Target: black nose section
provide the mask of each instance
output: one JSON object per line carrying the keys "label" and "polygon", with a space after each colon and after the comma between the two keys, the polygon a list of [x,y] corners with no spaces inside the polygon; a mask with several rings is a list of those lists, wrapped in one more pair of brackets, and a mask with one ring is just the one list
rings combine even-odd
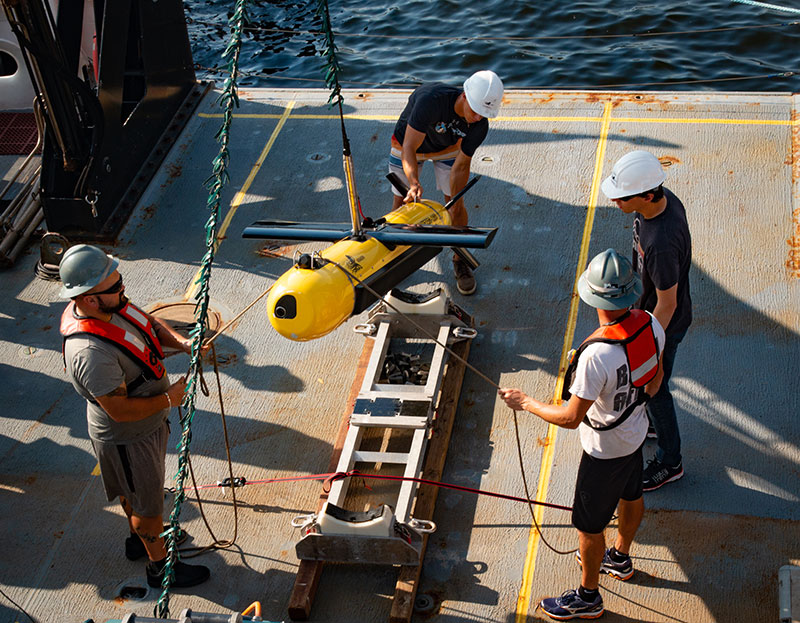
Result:
{"label": "black nose section", "polygon": [[296,317],[297,313],[296,298],[292,295],[287,294],[281,297],[276,303],[274,307],[274,314],[276,318],[283,319],[292,319]]}

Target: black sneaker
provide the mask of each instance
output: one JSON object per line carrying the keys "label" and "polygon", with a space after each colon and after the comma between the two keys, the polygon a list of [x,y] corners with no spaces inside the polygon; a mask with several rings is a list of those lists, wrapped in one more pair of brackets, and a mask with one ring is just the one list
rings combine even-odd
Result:
{"label": "black sneaker", "polygon": [[682,462],[674,467],[664,465],[655,458],[647,461],[647,466],[644,471],[643,476],[643,492],[652,491],[657,489],[668,483],[679,479],[684,475],[684,471],[682,467]]}
{"label": "black sneaker", "polygon": [[538,606],[550,617],[556,620],[567,620],[575,618],[591,619],[598,618],[604,613],[603,601],[601,596],[598,592],[597,598],[591,603],[584,601],[578,594],[577,590],[568,590],[559,597],[543,599]]}
{"label": "black sneaker", "polygon": [[[600,571],[622,581],[630,579],[633,575],[634,571],[631,559],[629,555],[624,562],[617,562],[612,559],[610,555],[610,549],[607,549],[604,555],[601,566]],[[582,564],[580,552],[576,551],[576,558],[579,564]]]}
{"label": "black sneaker", "polygon": [[[179,560],[173,565],[174,575],[171,584],[171,588],[182,588],[191,587],[202,583],[209,579],[210,575],[210,571],[207,567],[200,565],[189,565]],[[147,582],[150,587],[159,588],[162,586],[166,558],[160,561],[149,562],[146,567],[146,572]]]}
{"label": "black sneaker", "polygon": [[457,290],[463,295],[472,295],[476,290],[476,282],[471,268],[464,261],[457,257],[453,258],[454,272],[456,279]]}
{"label": "black sneaker", "polygon": [[648,429],[646,434],[646,438],[649,439],[657,439],[657,434],[655,429],[651,423],[648,423]]}
{"label": "black sneaker", "polygon": [[[132,534],[127,538],[125,540],[125,555],[129,560],[134,561],[139,559],[147,555],[146,549],[141,539],[136,534]],[[188,535],[185,530],[180,529],[176,541],[176,545],[179,545],[186,541]],[[164,530],[170,529],[168,525],[165,525]]]}

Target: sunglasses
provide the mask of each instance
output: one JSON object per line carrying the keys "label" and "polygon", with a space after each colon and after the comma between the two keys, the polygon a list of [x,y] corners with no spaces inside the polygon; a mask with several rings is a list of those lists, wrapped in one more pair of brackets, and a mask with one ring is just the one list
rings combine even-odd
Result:
{"label": "sunglasses", "polygon": [[119,292],[123,289],[123,279],[121,275],[120,275],[119,279],[111,286],[105,290],[91,293],[93,295],[100,295],[115,294]]}
{"label": "sunglasses", "polygon": [[640,195],[636,194],[638,195],[633,195],[621,197],[617,198],[616,200],[624,202],[630,201],[631,200]]}

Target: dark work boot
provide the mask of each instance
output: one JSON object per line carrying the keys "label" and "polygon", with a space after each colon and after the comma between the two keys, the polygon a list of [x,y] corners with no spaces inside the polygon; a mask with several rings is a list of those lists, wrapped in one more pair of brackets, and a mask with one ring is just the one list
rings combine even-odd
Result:
{"label": "dark work boot", "polygon": [[472,295],[476,290],[476,282],[471,268],[460,258],[456,256],[453,259],[454,270],[458,291],[463,295]]}
{"label": "dark work boot", "polygon": [[[174,563],[174,576],[171,585],[174,588],[182,588],[191,587],[205,582],[210,576],[210,571],[207,567],[200,565],[189,565],[179,560]],[[147,582],[150,587],[157,588],[162,586],[165,565],[167,558],[161,560],[147,563],[146,572]]]}

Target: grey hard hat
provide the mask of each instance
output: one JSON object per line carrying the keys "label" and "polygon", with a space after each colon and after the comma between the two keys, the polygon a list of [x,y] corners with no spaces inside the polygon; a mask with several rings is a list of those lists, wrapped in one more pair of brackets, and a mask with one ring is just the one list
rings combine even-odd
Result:
{"label": "grey hard hat", "polygon": [[581,276],[578,283],[578,291],[581,299],[592,307],[605,310],[617,310],[626,309],[634,304],[641,295],[642,291],[641,277],[633,271],[630,261],[617,253],[614,249],[607,249],[593,258]]}
{"label": "grey hard hat", "polygon": [[59,266],[59,273],[62,283],[60,294],[61,298],[72,298],[88,291],[95,287],[108,277],[118,267],[119,259],[107,254],[97,247],[85,244],[80,244],[71,247],[65,252]]}

